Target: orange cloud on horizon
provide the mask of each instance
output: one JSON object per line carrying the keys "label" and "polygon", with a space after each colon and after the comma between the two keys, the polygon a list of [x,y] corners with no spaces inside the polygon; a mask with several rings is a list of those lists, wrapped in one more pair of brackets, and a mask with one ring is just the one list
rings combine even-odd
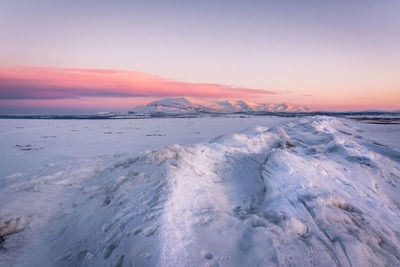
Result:
{"label": "orange cloud on horizon", "polygon": [[173,80],[164,78],[154,75],[134,71],[102,69],[67,68],[45,67],[35,67],[23,66],[21,67],[0,67],[0,99],[7,100],[30,99],[70,99],[84,97],[142,97],[179,96],[244,98],[275,94],[277,93],[272,91],[229,86],[219,84],[207,83],[196,83]]}

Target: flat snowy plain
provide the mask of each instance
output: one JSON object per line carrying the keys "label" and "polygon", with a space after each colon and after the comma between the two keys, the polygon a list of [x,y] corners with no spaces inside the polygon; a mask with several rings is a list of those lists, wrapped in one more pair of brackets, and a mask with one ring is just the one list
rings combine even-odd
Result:
{"label": "flat snowy plain", "polygon": [[342,118],[316,116],[299,118],[265,117],[172,118],[121,120],[30,120],[0,119],[0,266],[288,266],[400,266],[400,124],[374,124]]}

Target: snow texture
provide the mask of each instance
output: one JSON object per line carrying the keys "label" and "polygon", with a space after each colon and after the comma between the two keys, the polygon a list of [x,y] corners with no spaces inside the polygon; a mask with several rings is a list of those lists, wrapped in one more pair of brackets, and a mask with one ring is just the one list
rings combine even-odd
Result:
{"label": "snow texture", "polygon": [[[143,153],[113,153],[93,155],[50,163],[35,170],[23,171],[8,174],[0,180],[0,232],[3,239],[0,260],[1,265],[28,266],[296,266],[398,266],[400,262],[400,149],[398,125],[368,125],[361,122],[321,116],[296,119],[265,120],[260,125],[205,140],[155,147]],[[32,151],[19,148],[20,153],[42,153],[36,144],[31,144]],[[181,119],[181,121],[198,123],[198,119]]]}

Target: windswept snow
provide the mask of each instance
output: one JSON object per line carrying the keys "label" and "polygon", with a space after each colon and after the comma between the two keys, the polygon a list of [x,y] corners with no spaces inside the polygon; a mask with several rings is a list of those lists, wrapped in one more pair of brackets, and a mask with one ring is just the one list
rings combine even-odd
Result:
{"label": "windswept snow", "polygon": [[[1,179],[0,206],[0,230],[5,240],[0,251],[0,264],[21,266],[280,266],[292,265],[305,266],[398,266],[400,262],[400,156],[399,125],[368,125],[350,120],[319,116],[270,122],[265,118],[245,130],[190,142],[158,147],[143,153],[112,153],[51,163],[31,172],[16,172]],[[38,150],[20,153],[42,153]]]}
{"label": "windswept snow", "polygon": [[141,114],[180,114],[203,113],[226,113],[249,112],[308,112],[312,110],[302,106],[296,106],[284,103],[280,104],[253,103],[248,101],[238,100],[216,101],[209,101],[192,98],[167,98],[162,100],[152,102],[144,106],[139,106],[131,110],[130,113]]}

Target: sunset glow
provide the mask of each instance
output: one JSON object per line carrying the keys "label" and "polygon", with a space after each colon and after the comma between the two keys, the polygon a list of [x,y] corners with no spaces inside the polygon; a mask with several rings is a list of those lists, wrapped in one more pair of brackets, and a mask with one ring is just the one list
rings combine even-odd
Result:
{"label": "sunset glow", "polygon": [[400,0],[184,0],[0,0],[0,266],[82,266],[91,267],[114,266],[122,267],[187,266],[300,266],[400,266]]}
{"label": "sunset glow", "polygon": [[400,109],[400,36],[398,32],[400,25],[398,1],[337,1],[322,4],[319,0],[299,3],[259,1],[249,5],[239,1],[225,2],[180,3],[121,1],[85,1],[79,4],[66,1],[39,1],[4,1],[0,3],[0,33],[0,113],[28,112],[29,107],[51,113],[53,108],[94,112],[102,110],[123,110],[161,98],[181,96],[224,99],[245,99],[256,102],[277,103],[287,102],[320,110],[355,110],[376,109],[393,110]]}

